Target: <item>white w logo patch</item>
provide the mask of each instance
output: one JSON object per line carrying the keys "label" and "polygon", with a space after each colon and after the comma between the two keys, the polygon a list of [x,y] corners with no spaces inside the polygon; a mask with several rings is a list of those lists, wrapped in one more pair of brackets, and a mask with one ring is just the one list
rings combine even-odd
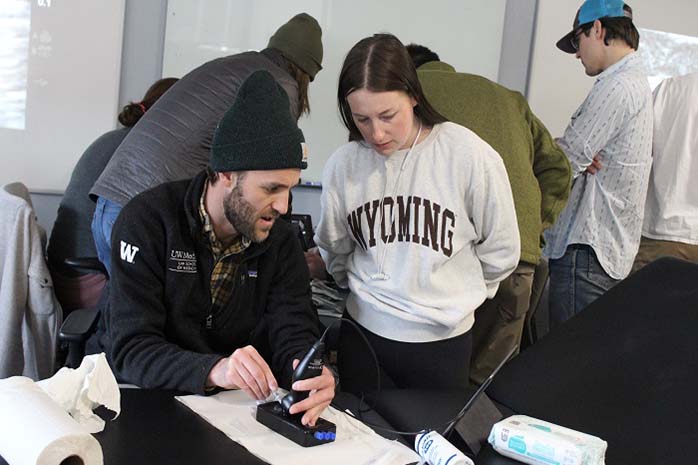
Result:
{"label": "white w logo patch", "polygon": [[120,245],[120,255],[121,259],[126,261],[129,263],[133,264],[136,253],[139,251],[139,247],[133,246],[121,240]]}

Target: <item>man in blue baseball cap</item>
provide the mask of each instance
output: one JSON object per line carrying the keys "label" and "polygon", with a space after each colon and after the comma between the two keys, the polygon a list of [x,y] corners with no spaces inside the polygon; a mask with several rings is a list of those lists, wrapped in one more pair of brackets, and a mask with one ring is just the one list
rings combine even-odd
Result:
{"label": "man in blue baseball cap", "polygon": [[558,48],[580,59],[587,75],[597,78],[586,99],[573,115],[559,143],[571,162],[574,179],[568,203],[553,227],[546,231],[544,255],[550,259],[550,322],[552,327],[573,316],[629,274],[639,246],[645,198],[651,164],[652,120],[652,99],[644,63],[637,51],[640,36],[632,21],[632,8],[618,0],[586,0],[577,12],[572,30],[557,42]]}
{"label": "man in blue baseball cap", "polygon": [[591,25],[597,20],[616,18],[628,18],[630,21],[622,21],[618,23],[626,26],[628,30],[629,36],[626,41],[630,47],[636,50],[638,46],[639,39],[639,35],[632,23],[632,9],[622,1],[618,0],[588,0],[579,8],[575,17],[572,30],[557,42],[557,47],[564,52],[572,54],[576,53],[579,47],[579,34],[581,30],[588,31]]}

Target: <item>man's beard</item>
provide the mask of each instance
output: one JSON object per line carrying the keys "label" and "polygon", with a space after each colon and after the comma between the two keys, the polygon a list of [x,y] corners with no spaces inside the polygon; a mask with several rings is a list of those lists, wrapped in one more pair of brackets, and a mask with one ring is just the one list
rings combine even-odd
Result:
{"label": "man's beard", "polygon": [[[263,234],[255,229],[255,225],[257,221],[262,215],[258,215],[252,204],[245,200],[239,183],[233,189],[230,194],[224,201],[224,212],[227,219],[239,234],[256,243],[262,242],[267,238],[268,234]],[[275,219],[279,216],[278,212],[273,210],[270,214],[263,216],[269,216]]]}

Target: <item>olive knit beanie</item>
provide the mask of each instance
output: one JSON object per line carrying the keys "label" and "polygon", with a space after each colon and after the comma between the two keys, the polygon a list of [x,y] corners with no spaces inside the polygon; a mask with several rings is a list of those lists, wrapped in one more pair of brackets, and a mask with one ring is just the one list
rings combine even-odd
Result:
{"label": "olive knit beanie", "polygon": [[314,18],[306,13],[300,13],[292,18],[278,29],[270,39],[267,47],[279,50],[283,56],[293,63],[310,76],[312,82],[315,76],[322,68],[323,48],[321,39],[322,31],[320,26]]}
{"label": "olive knit beanie", "polygon": [[302,133],[290,112],[287,94],[268,71],[255,71],[244,81],[239,90],[235,101],[220,121],[214,133],[211,150],[210,168],[215,172],[258,170],[271,170],[293,168],[305,169],[307,165],[307,151]]}

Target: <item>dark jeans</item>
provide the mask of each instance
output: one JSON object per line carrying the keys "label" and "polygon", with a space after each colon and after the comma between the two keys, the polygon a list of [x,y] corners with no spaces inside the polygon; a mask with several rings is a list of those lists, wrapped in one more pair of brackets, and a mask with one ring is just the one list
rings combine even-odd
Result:
{"label": "dark jeans", "polygon": [[[425,388],[429,389],[450,388],[467,388],[469,381],[469,369],[472,346],[471,330],[464,334],[445,340],[423,343],[400,342],[384,338],[362,328],[363,332],[374,351],[378,360],[378,368],[369,348],[353,326],[342,321],[340,332],[338,358],[338,367],[342,390],[357,394],[377,392],[379,383],[378,370],[380,371],[380,388]],[[345,310],[343,318],[352,319]]]}
{"label": "dark jeans", "polygon": [[122,208],[120,205],[99,196],[96,206],[91,227],[99,261],[103,263],[109,274],[111,274],[111,235],[114,224]]}
{"label": "dark jeans", "polygon": [[558,259],[549,259],[550,280],[549,285],[549,299],[550,325],[551,329],[567,320],[581,311],[591,303],[605,293],[620,281],[609,276],[601,266],[594,251],[590,246],[581,244],[571,244],[567,249],[564,255]]}

